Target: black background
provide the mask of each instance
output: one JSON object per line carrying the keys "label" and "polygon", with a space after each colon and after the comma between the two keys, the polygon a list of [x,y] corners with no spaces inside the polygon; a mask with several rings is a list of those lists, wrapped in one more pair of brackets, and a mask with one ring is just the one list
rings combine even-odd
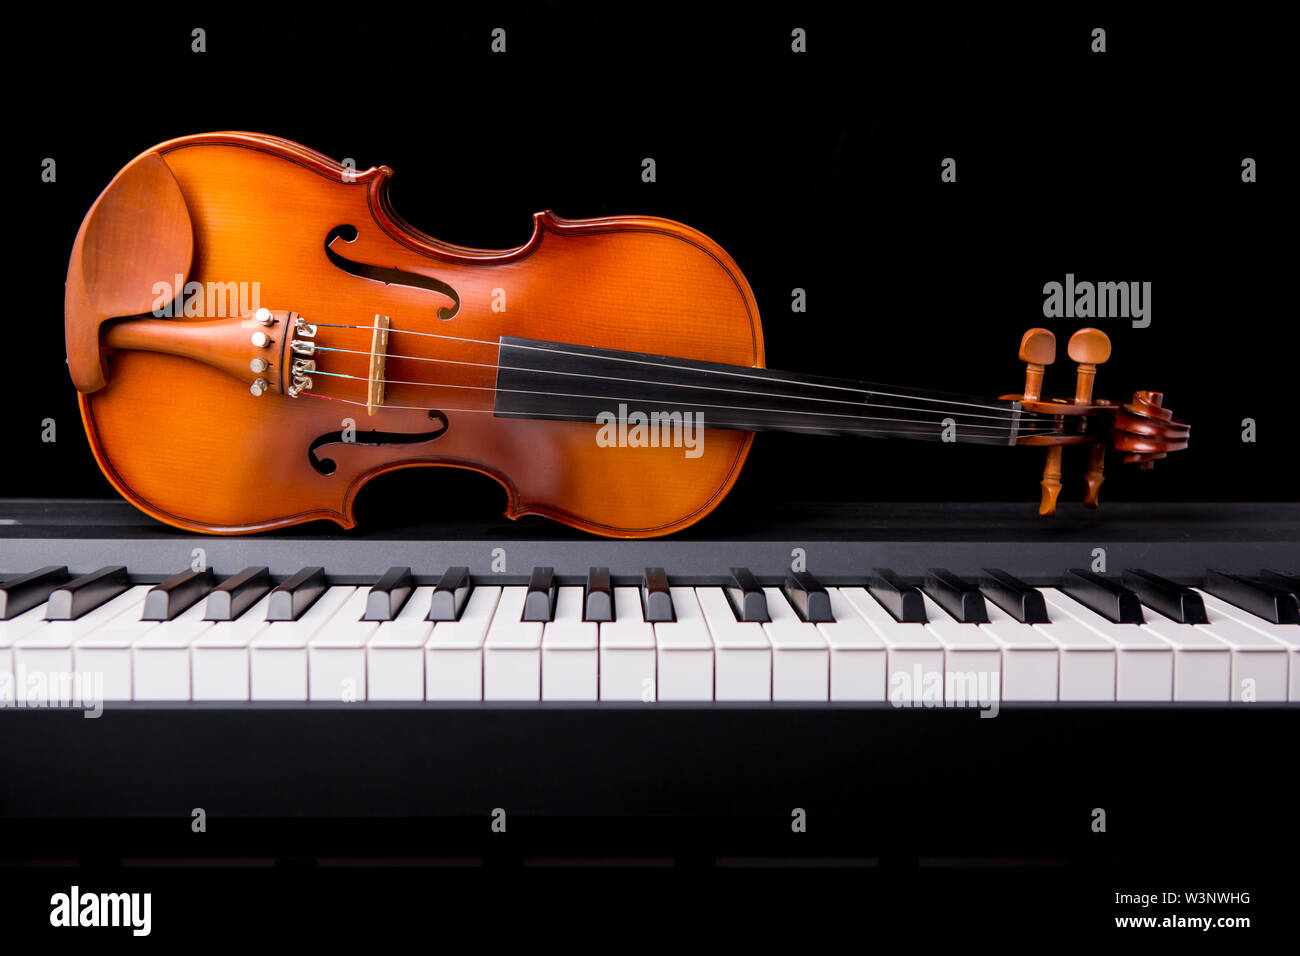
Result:
{"label": "black background", "polygon": [[[541,2],[523,7],[384,4],[155,12],[137,3],[100,17],[47,6],[6,36],[10,185],[19,198],[7,224],[8,352],[0,395],[10,413],[0,496],[116,497],[89,455],[63,359],[62,296],[68,254],[82,217],[112,176],[143,149],[184,134],[237,128],[286,137],[336,158],[395,168],[392,202],[409,223],[446,242],[488,248],[521,244],[541,208],[572,218],[634,213],[675,218],[707,233],[733,255],[757,293],[772,367],[995,396],[1021,387],[1016,345],[1026,327],[1047,324],[1062,342],[1081,322],[1044,320],[1042,284],[1063,278],[1154,283],[1151,327],[1103,320],[1116,351],[1097,379],[1101,397],[1154,387],[1193,428],[1192,447],[1142,474],[1112,464],[1102,499],[1264,501],[1295,498],[1288,434],[1295,334],[1288,158],[1280,147],[1295,110],[1281,83],[1290,34],[1261,7],[1147,16],[1099,5],[1028,13],[757,4],[721,11],[643,3],[597,13]],[[296,934],[368,932],[401,923],[435,941],[452,925],[493,941],[503,934],[661,943],[678,938],[664,916],[699,918],[695,938],[727,944],[835,923],[869,946],[895,935],[915,945],[955,931],[963,940],[1113,937],[1114,892],[1259,890],[1252,905],[1208,911],[1254,914],[1258,931],[1226,937],[1231,946],[1284,927],[1294,881],[1284,854],[1287,798],[1278,786],[1292,712],[1206,713],[1195,728],[1181,714],[1095,710],[1051,715],[1071,728],[1044,763],[1051,728],[1030,711],[986,723],[1032,732],[991,746],[960,746],[944,724],[926,724],[932,745],[885,713],[821,740],[792,718],[766,736],[725,736],[736,777],[699,780],[702,819],[579,825],[514,824],[509,844],[489,843],[476,818],[452,833],[420,819],[216,820],[210,843],[194,844],[185,815],[156,822],[93,818],[104,797],[87,790],[87,819],[38,827],[23,819],[4,820],[5,858],[80,865],[5,872],[6,934],[43,926],[50,895],[77,881],[94,889],[153,889],[158,934],[251,937],[259,919]],[[712,521],[738,520],[755,503],[803,500],[1036,500],[1041,454],[1027,450],[761,435],[737,486]],[[460,471],[419,469],[382,476],[361,495],[357,509],[394,522],[419,494],[451,496],[464,514],[495,518],[505,501],[495,482]],[[803,778],[765,782],[764,752],[831,771],[840,760],[860,789],[823,788],[811,849],[790,846],[786,806],[758,820],[730,815],[727,792],[776,807]],[[335,739],[312,751],[318,714],[287,715],[308,729],[275,737],[253,712],[225,747],[299,750],[323,772],[386,756],[389,745]],[[676,856],[664,879],[527,874],[530,854]],[[883,855],[878,869],[792,869],[778,882],[709,865],[727,855]],[[85,747],[76,768],[131,782],[114,757],[124,752],[157,769],[169,758],[127,741],[116,748]],[[485,857],[475,875],[416,861],[415,877],[368,869],[382,854]],[[188,758],[239,785],[244,768],[195,736]],[[1095,801],[1112,808],[1111,836],[1094,844],[1082,824]],[[1048,392],[1071,395],[1073,373],[1065,361],[1049,372]],[[618,784],[592,782],[555,774],[599,797],[618,797]],[[193,854],[222,866],[149,869]],[[970,871],[946,857],[1013,856]],[[794,286],[808,289],[808,315],[788,312]],[[508,29],[508,54],[490,54],[490,29]],[[809,53],[790,53],[791,27],[808,29]],[[1088,51],[1094,26],[1108,29],[1108,53]],[[958,183],[939,182],[943,157],[958,159]],[[177,806],[195,802],[181,773],[172,782]],[[1258,160],[1260,183],[1240,182],[1244,156]],[[316,866],[328,854],[358,858],[348,870]],[[21,738],[43,769],[46,736]],[[208,53],[189,52],[193,27],[207,29]],[[1239,441],[1244,417],[1258,420],[1259,442]],[[640,182],[643,157],[656,158],[658,182]],[[57,183],[39,181],[43,158],[57,159]],[[57,419],[58,442],[39,440],[44,418]],[[670,751],[643,772],[681,769]],[[507,728],[488,741],[528,744]],[[526,760],[514,769],[545,786]],[[443,737],[471,752],[478,740]],[[970,822],[984,804],[1000,813]]]}
{"label": "black background", "polygon": [[[520,8],[382,8],[329,15],[183,13],[65,24],[50,16],[22,41],[58,60],[58,95],[19,97],[16,187],[21,198],[22,248],[12,255],[11,362],[2,386],[7,406],[21,409],[10,442],[23,466],[2,472],[0,496],[116,497],[90,456],[63,361],[62,294],[68,254],[81,218],[110,178],[135,155],[166,138],[236,128],[279,135],[341,159],[395,168],[392,202],[411,224],[446,242],[493,249],[526,241],[533,211],[549,208],[568,218],[638,213],[678,219],[705,232],[730,252],[755,288],[771,367],[993,396],[1022,387],[1017,341],[1025,328],[1044,324],[1057,333],[1062,360],[1048,372],[1047,392],[1072,395],[1073,371],[1062,346],[1075,327],[1097,323],[1113,338],[1115,356],[1098,374],[1097,395],[1126,400],[1135,388],[1155,388],[1193,428],[1192,447],[1144,474],[1111,460],[1104,500],[1292,500],[1288,433],[1289,364],[1297,341],[1282,249],[1285,111],[1279,83],[1281,32],[1259,18],[1138,18],[1100,8],[1032,14],[920,10],[913,15],[764,5],[727,12],[628,7],[621,13],[539,3]],[[763,434],[721,515],[732,518],[753,504],[800,500],[1036,500],[1041,453],[1030,450]],[[494,481],[462,471],[420,469],[383,476],[363,491],[357,509],[396,518],[411,501],[436,492],[483,519],[498,516],[505,498]],[[1070,272],[1080,280],[1152,282],[1152,325],[1134,330],[1126,320],[1045,320],[1042,286]],[[1066,500],[1078,497],[1082,457],[1067,455]],[[790,52],[791,27],[808,29],[808,54]],[[807,289],[808,314],[790,313],[791,288]],[[490,53],[492,27],[507,28],[507,54]],[[1241,183],[1241,159],[1256,158],[1260,182]],[[1092,27],[1107,28],[1107,53],[1090,53]],[[957,158],[957,183],[940,182],[940,160]],[[207,53],[190,52],[192,27],[207,29]],[[57,183],[39,181],[44,157],[57,159]],[[658,182],[641,182],[641,159],[656,159]],[[40,441],[44,418],[57,419],[58,442]],[[1245,417],[1258,421],[1258,442],[1240,441]]]}

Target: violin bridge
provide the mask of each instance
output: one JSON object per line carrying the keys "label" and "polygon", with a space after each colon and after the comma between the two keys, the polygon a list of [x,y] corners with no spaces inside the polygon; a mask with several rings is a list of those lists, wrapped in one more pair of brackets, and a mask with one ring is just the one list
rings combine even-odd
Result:
{"label": "violin bridge", "polygon": [[383,404],[385,393],[385,375],[386,357],[390,323],[389,317],[381,314],[375,314],[368,375],[367,412],[372,417]]}

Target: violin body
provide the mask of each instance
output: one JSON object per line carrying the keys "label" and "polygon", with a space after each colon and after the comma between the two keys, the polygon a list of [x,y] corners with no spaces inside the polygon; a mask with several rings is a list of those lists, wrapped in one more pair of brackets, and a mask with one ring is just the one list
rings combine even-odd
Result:
{"label": "violin body", "polygon": [[[694,458],[677,447],[609,447],[598,444],[596,423],[495,417],[488,343],[506,335],[761,368],[765,356],[757,306],[749,285],[728,254],[700,232],[672,221],[644,216],[574,220],[538,212],[530,240],[513,250],[479,250],[441,243],[404,223],[388,204],[388,167],[356,172],[291,142],[244,132],[184,137],[156,146],[120,173],[83,222],[68,275],[68,357],[94,456],[114,487],[145,513],[174,526],[211,533],[248,533],[322,518],[353,527],[352,502],[368,480],[393,469],[427,465],[467,468],[493,477],[507,490],[509,517],[538,513],[598,534],[631,537],[665,534],[698,521],[724,498],[744,463],[754,435],[743,431],[712,431]],[[432,366],[445,387],[387,385],[387,405],[367,415],[364,380],[314,377],[315,395],[290,398],[278,387],[274,371],[288,362],[285,322],[267,329],[267,348],[244,347],[259,326],[248,321],[221,341],[235,353],[220,368],[189,355],[143,347],[113,348],[108,319],[170,304],[177,313],[153,322],[203,323],[215,317],[189,314],[155,290],[181,272],[207,304],[209,284],[247,283],[263,307],[305,316],[338,351],[329,353],[329,367],[365,379],[373,317],[383,313],[396,328],[424,330],[450,338],[395,335],[386,374],[393,383],[427,378]],[[358,271],[362,265],[405,273],[385,278],[447,286],[453,294],[346,272],[327,255],[327,238],[341,226],[352,226],[355,239],[333,238],[332,249]],[[430,408],[442,412],[441,434],[429,442],[365,444],[367,431],[409,436],[432,433]],[[157,210],[172,191],[183,201],[183,216],[131,225],[140,205]],[[356,436],[319,449],[335,466],[323,475],[306,451],[312,439],[349,430]],[[248,364],[261,354],[270,362],[269,391],[251,395]],[[165,250],[152,256],[137,247],[141,231],[170,233]],[[125,285],[103,309],[96,283]],[[310,399],[327,393],[363,400],[361,405]],[[187,230],[193,247],[188,264],[182,261]]]}
{"label": "violin body", "polygon": [[1139,391],[1125,404],[1092,398],[1094,376],[1111,349],[1101,330],[1082,329],[1069,342],[1079,374],[1072,399],[1042,396],[1043,370],[1055,360],[1055,337],[1045,328],[1026,332],[1019,354],[1028,367],[1023,391],[993,399],[768,370],[756,299],[734,260],[707,236],[675,221],[638,216],[572,220],[537,212],[531,239],[514,249],[486,250],[445,244],[406,225],[389,204],[387,166],[359,172],[290,141],[252,133],[214,133],[173,139],[143,153],[117,175],[86,215],[73,247],[64,298],[68,365],[94,457],[113,486],[143,512],[181,529],[226,534],[260,531],[324,518],[350,529],[357,492],[373,477],[395,469],[428,465],[465,468],[493,477],[506,490],[508,517],[538,513],[596,534],[628,538],[668,534],[700,520],[720,503],[737,478],[758,429],[1046,447],[1040,514],[1055,513],[1065,445],[1090,445],[1084,504],[1095,508],[1108,445],[1144,468],[1187,444],[1188,427],[1163,408],[1159,392]]}

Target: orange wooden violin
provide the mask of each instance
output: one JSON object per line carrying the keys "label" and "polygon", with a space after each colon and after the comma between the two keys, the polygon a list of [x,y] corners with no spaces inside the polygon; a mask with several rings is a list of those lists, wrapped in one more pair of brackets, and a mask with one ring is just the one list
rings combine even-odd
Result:
{"label": "orange wooden violin", "polygon": [[495,478],[507,490],[509,517],[538,513],[596,534],[633,538],[667,534],[695,523],[718,505],[733,485],[758,431],[773,430],[1047,447],[1040,513],[1054,512],[1065,445],[1091,445],[1084,504],[1096,506],[1108,445],[1144,467],[1187,444],[1189,428],[1161,407],[1161,393],[1139,390],[1127,404],[1092,398],[1093,378],[1111,348],[1103,332],[1085,328],[1071,337],[1067,353],[1079,366],[1073,398],[1044,398],[1041,380],[1057,349],[1050,331],[1031,328],[1019,345],[1028,372],[1022,393],[989,398],[768,370],[755,296],[731,256],[702,233],[674,221],[636,216],[573,220],[538,212],[530,240],[515,249],[485,250],[445,244],[408,226],[389,206],[387,166],[357,172],[301,145],[265,135],[231,132],[174,138],[141,154],[115,177],[85,216],[72,251],[64,302],[67,360],[94,455],[110,482],[139,509],[168,524],[202,532],[242,534],[324,518],[352,528],[354,498],[369,478],[399,468],[436,464],[471,469]]}

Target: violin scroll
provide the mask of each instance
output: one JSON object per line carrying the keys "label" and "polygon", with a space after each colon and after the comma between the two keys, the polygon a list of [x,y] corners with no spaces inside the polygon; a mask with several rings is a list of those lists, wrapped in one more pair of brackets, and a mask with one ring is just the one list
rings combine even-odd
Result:
{"label": "violin scroll", "polygon": [[1166,457],[1168,453],[1186,448],[1188,443],[1189,427],[1186,423],[1175,420],[1169,410],[1162,407],[1163,393],[1151,391],[1136,391],[1131,402],[1121,405],[1112,430],[1112,442],[1118,450],[1125,452],[1124,463],[1138,463],[1145,470],[1153,469],[1155,460]]}

